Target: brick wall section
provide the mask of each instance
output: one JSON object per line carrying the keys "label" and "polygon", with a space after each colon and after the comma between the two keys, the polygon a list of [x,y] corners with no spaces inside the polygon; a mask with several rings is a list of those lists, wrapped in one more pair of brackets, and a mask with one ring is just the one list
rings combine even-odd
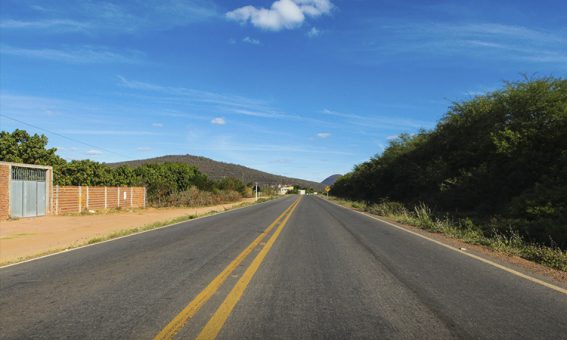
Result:
{"label": "brick wall section", "polygon": [[133,202],[133,207],[140,208],[145,208],[146,199],[146,195],[145,188],[143,187],[133,187],[133,199],[132,204]]}
{"label": "brick wall section", "polygon": [[54,186],[53,195],[53,206],[54,214],[60,214],[73,213],[79,212],[79,186]]}
{"label": "brick wall section", "polygon": [[85,201],[88,197],[88,203],[86,201],[84,206],[88,206],[89,209],[94,210],[106,209],[105,202],[105,187],[83,187],[84,193],[88,193],[88,196],[85,194]]}
{"label": "brick wall section", "polygon": [[54,186],[53,191],[53,209],[55,214],[78,213],[87,210],[99,210],[119,208],[145,208],[145,187],[104,187]]}
{"label": "brick wall section", "polygon": [[0,164],[0,220],[3,220],[9,218],[10,211],[9,196],[9,179],[11,175],[9,169],[10,169],[9,165],[5,164]]}
{"label": "brick wall section", "polygon": [[119,207],[118,206],[118,187],[107,187],[107,207],[110,209]]}

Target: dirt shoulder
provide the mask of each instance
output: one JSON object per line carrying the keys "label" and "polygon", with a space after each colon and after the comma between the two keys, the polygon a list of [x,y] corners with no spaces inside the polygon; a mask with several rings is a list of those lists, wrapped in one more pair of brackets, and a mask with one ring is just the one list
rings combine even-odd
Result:
{"label": "dirt shoulder", "polygon": [[207,207],[185,208],[152,208],[102,214],[71,216],[48,216],[7,221],[0,221],[0,265],[17,262],[36,256],[83,245],[96,238],[102,239],[114,233],[130,229],[174,220],[190,216],[202,216],[215,211],[218,212],[232,209],[242,205],[254,203],[254,198],[248,198],[237,202]]}

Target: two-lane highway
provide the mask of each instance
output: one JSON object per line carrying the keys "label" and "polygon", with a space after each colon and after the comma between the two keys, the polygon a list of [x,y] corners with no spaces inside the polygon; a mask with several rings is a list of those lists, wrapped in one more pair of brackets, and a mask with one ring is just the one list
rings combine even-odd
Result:
{"label": "two-lane highway", "polygon": [[181,224],[13,266],[0,269],[0,334],[3,339],[20,338],[190,338],[256,339],[431,338],[567,338],[567,295],[482,262],[358,213],[334,205],[320,198],[308,197],[290,197]]}

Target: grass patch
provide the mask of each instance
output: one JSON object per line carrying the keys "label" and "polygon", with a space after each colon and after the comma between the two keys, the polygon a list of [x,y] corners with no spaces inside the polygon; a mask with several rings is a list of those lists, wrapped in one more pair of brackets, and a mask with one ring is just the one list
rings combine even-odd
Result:
{"label": "grass patch", "polygon": [[0,238],[0,239],[5,240],[15,239],[17,238],[29,236],[34,235],[33,233],[17,233],[19,234],[14,234],[1,237]]}
{"label": "grass patch", "polygon": [[98,237],[93,238],[87,241],[86,244],[93,244],[109,240],[126,236],[133,234],[151,230],[174,224],[183,222],[188,221],[194,219],[198,217],[203,217],[215,214],[218,212],[213,210],[213,211],[200,215],[186,215],[167,220],[161,221],[156,222],[144,225],[144,226],[126,229],[116,231],[104,236]]}
{"label": "grass patch", "polygon": [[[469,219],[454,219],[447,216],[443,218],[436,217],[429,208],[423,204],[417,205],[412,210],[399,203],[387,201],[375,204],[369,204],[330,197],[329,199],[341,205],[380,216],[386,217],[400,223],[417,227],[421,229],[436,233],[440,233],[452,238],[458,239],[469,244],[481,245],[501,253],[511,256],[516,256],[556,269],[567,272],[567,253],[559,248],[554,248],[525,242],[519,234],[510,228],[508,232],[503,233],[494,228],[483,228],[475,224]],[[487,234],[486,230],[490,230]]]}

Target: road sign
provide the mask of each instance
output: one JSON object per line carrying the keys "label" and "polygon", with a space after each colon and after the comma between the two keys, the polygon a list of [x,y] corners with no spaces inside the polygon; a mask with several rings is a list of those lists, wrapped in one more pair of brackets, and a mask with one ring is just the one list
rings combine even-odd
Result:
{"label": "road sign", "polygon": [[331,188],[330,186],[326,186],[325,189],[325,190],[327,193],[330,192]]}

